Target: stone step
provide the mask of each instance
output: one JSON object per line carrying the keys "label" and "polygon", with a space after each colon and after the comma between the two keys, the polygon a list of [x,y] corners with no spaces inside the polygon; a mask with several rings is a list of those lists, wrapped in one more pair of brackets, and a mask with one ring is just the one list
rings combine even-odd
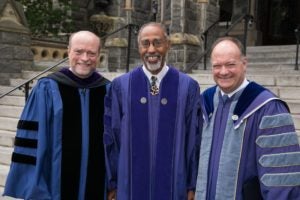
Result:
{"label": "stone step", "polygon": [[295,52],[296,50],[296,45],[278,45],[274,46],[248,46],[247,49],[247,54],[250,53],[254,53],[271,52]]}
{"label": "stone step", "polygon": [[1,117],[0,118],[0,130],[9,131],[14,131],[14,132],[16,131],[16,127],[18,122],[18,119],[17,118]]}
{"label": "stone step", "polygon": [[[22,71],[22,77],[23,79],[28,80],[39,75],[41,72],[42,71]],[[37,79],[43,77],[43,76],[47,76],[48,74],[52,73],[51,71],[49,72],[47,72],[38,77]]]}
{"label": "stone step", "polygon": [[[280,75],[287,74],[287,75],[292,74],[292,75],[296,74],[300,75],[300,70],[295,70],[295,62],[289,63],[291,64],[285,63],[275,63],[268,61],[268,63],[264,62],[266,61],[261,61],[253,62],[249,61],[247,67],[247,75],[251,74],[258,75],[256,74],[271,75],[269,74],[275,75],[282,74]],[[199,70],[204,72],[205,74],[210,73],[211,73],[211,64],[208,62],[206,66],[206,70],[203,70],[203,65],[201,62],[199,65],[199,69],[195,69],[194,68],[193,73],[198,73],[197,71]]]}
{"label": "stone step", "polygon": [[251,62],[256,60],[258,59],[265,58],[263,59],[269,61],[274,61],[278,59],[279,58],[284,59],[279,62],[280,63],[284,63],[285,59],[293,59],[295,62],[296,57],[296,53],[294,52],[270,52],[266,53],[257,53],[247,54],[248,61],[251,63]]}
{"label": "stone step", "polygon": [[278,96],[283,99],[291,99],[296,100],[298,99],[299,101],[300,95],[300,87],[279,87],[278,90]]}
{"label": "stone step", "polygon": [[0,160],[0,164],[5,165],[10,165],[11,161],[12,151],[13,153],[13,148],[11,147],[6,147],[0,146],[0,155],[1,159]]}
{"label": "stone step", "polygon": [[6,178],[9,170],[9,166],[7,165],[0,165],[0,186],[2,186],[2,188],[5,184]]}
{"label": "stone step", "polygon": [[6,117],[19,118],[23,109],[24,108],[20,106],[6,105],[1,105],[0,103],[0,117]]}
{"label": "stone step", "polygon": [[21,106],[23,107],[25,104],[25,97],[23,96],[13,96],[7,95],[9,96],[6,96],[2,98],[0,98],[0,104],[2,105],[6,105]]}
{"label": "stone step", "polygon": [[300,114],[296,114],[298,115],[292,115],[293,117],[294,122],[296,130],[297,130],[298,134],[299,137],[300,135]]}
{"label": "stone step", "polygon": [[0,146],[13,147],[14,143],[14,140],[16,132],[14,131],[10,131],[0,130]]}
{"label": "stone step", "polygon": [[286,100],[286,102],[288,105],[290,109],[291,113],[296,114],[300,114],[300,101],[299,99],[297,100]]}
{"label": "stone step", "polygon": [[[278,76],[276,78],[276,85],[281,86],[296,86],[300,87],[300,71],[297,72],[296,71],[294,75],[290,75]],[[300,98],[300,93],[299,95],[299,100]]]}
{"label": "stone step", "polygon": [[[15,79],[10,79],[10,86],[14,87],[18,87],[17,86],[25,84],[26,81],[27,83],[27,79],[21,78],[13,78]],[[36,79],[32,81],[29,85],[31,88],[36,84],[37,80],[38,79]]]}
{"label": "stone step", "polygon": [[252,63],[260,63],[271,64],[269,65],[274,64],[282,63],[285,64],[295,64],[295,57],[288,58],[284,57],[275,57],[271,59],[268,57],[260,57],[258,58],[254,58],[250,60],[249,58],[249,62]]}
{"label": "stone step", "polygon": [[250,74],[271,74],[276,75],[280,73],[281,74],[300,74],[300,73],[299,69],[297,72],[295,69],[295,63],[289,64],[281,64],[277,63],[267,64],[264,62],[257,62],[255,63],[250,61],[248,64],[247,69],[247,73]]}
{"label": "stone step", "polygon": [[[25,95],[24,88],[20,88],[22,89],[17,89],[10,93],[9,95],[14,96],[23,96]],[[3,94],[10,91],[16,87],[8,86],[1,86],[0,89],[0,94]]]}

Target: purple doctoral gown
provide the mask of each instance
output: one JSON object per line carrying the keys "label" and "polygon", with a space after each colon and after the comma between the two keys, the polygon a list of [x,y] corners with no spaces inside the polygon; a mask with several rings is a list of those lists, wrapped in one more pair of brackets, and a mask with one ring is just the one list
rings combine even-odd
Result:
{"label": "purple doctoral gown", "polygon": [[198,165],[199,137],[202,116],[200,106],[200,94],[198,83],[186,75],[171,67],[161,82],[159,95],[150,95],[150,85],[148,80],[141,67],[137,67],[133,71],[115,79],[112,83],[111,87],[105,99],[105,107],[104,138],[107,168],[108,184],[108,189],[117,189],[117,198],[122,200],[133,199],[153,200],[162,199],[172,199],[181,200],[186,198],[187,191],[195,189]]}
{"label": "purple doctoral gown", "polygon": [[256,83],[250,82],[244,90],[238,92],[228,100],[224,102],[221,97],[219,87],[214,87],[206,90],[203,95],[205,111],[204,110],[205,121],[203,127],[196,193],[196,199],[201,200],[258,200],[262,199],[269,200],[293,200],[300,199],[300,150],[297,136],[292,118],[285,103],[269,91]]}

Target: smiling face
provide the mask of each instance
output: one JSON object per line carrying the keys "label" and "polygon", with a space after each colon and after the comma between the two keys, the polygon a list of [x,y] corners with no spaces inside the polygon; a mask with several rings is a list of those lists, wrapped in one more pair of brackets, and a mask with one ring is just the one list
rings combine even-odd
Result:
{"label": "smiling face", "polygon": [[69,41],[68,54],[69,58],[70,70],[77,76],[81,78],[86,78],[90,76],[95,70],[99,59],[100,51],[100,39],[94,34],[88,31],[80,31],[71,36],[70,43]]}
{"label": "smiling face", "polygon": [[166,57],[167,51],[169,50],[170,44],[165,32],[162,27],[157,24],[150,24],[145,26],[141,29],[139,34],[138,39],[139,52],[142,60],[143,60],[144,64],[148,71],[149,71],[153,74],[155,74],[159,73],[164,65]]}
{"label": "smiling face", "polygon": [[223,92],[228,93],[232,92],[240,86],[243,82],[245,78],[246,69],[247,65],[247,59],[242,55],[240,50],[236,44],[229,40],[224,40],[217,44],[213,49],[211,54],[211,58],[213,77],[215,81],[220,88]]}

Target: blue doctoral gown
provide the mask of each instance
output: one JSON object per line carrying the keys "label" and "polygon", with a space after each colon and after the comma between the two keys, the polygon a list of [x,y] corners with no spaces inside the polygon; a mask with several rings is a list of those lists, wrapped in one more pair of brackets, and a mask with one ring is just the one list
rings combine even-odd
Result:
{"label": "blue doctoral gown", "polygon": [[225,102],[222,101],[219,88],[215,86],[205,91],[202,96],[203,100],[205,122],[204,122],[202,135],[196,195],[196,200],[258,200],[262,199],[269,200],[300,200],[300,151],[299,144],[293,121],[286,104],[268,90],[251,81],[244,90],[238,92]]}
{"label": "blue doctoral gown", "polygon": [[5,187],[4,195],[25,199],[51,200],[70,199],[91,200],[104,198],[105,168],[104,160],[103,135],[103,128],[104,98],[108,81],[95,72],[87,79],[80,79],[72,74],[70,70],[65,68],[60,71],[50,75],[49,77],[40,79],[29,96],[19,121],[15,141],[15,147],[12,157],[12,161]]}
{"label": "blue doctoral gown", "polygon": [[168,199],[181,200],[186,198],[187,190],[195,190],[197,172],[199,144],[200,142],[199,137],[202,115],[200,107],[200,94],[198,83],[186,75],[171,67],[161,82],[159,95],[150,95],[150,85],[148,80],[141,67],[137,67],[133,71],[115,79],[112,84],[105,100],[105,128],[104,137],[108,182],[108,189],[117,189],[117,198],[123,200],[131,200],[136,199],[151,200]]}

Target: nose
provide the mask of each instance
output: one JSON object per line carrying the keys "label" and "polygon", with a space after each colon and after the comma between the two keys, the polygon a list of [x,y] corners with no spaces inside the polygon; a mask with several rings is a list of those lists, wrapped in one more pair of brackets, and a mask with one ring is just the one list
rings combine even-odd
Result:
{"label": "nose", "polygon": [[84,60],[88,60],[89,58],[88,54],[86,52],[81,54],[81,59]]}
{"label": "nose", "polygon": [[223,75],[228,73],[228,68],[227,70],[226,66],[222,65],[221,69],[220,69],[219,73]]}
{"label": "nose", "polygon": [[149,53],[154,52],[156,51],[156,49],[152,43],[151,42],[149,48],[148,46],[147,52],[151,52]]}

